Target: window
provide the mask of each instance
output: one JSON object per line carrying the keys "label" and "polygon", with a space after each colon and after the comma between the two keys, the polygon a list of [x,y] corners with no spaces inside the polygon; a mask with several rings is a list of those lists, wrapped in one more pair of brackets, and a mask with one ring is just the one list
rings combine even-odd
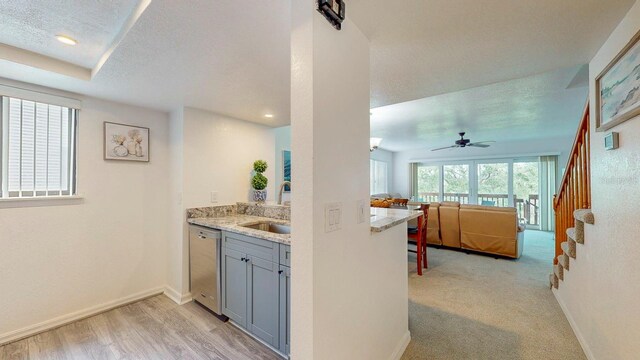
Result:
{"label": "window", "polygon": [[553,193],[556,188],[557,155],[537,157],[476,160],[423,164],[414,162],[411,167],[411,181],[412,197],[420,201],[434,202],[445,201],[455,201],[464,204],[476,204],[501,207],[516,207],[520,218],[525,221],[528,227],[545,230],[553,229],[553,211],[552,207]]}
{"label": "window", "polygon": [[505,207],[509,206],[509,163],[505,162],[499,163],[481,163],[477,164],[478,197],[478,204],[488,206],[494,206]]}
{"label": "window", "polygon": [[75,195],[75,140],[77,117],[77,110],[67,107],[3,96],[1,97],[0,148],[2,171],[0,182],[2,190],[0,197],[9,198],[59,196]]}
{"label": "window", "polygon": [[382,161],[374,160],[370,160],[370,190],[371,194],[388,193],[388,180],[387,163]]}
{"label": "window", "polygon": [[469,177],[469,164],[455,164],[453,165],[447,165],[443,166],[444,178],[444,201],[455,201],[466,204],[469,203],[469,186],[470,182]]}
{"label": "window", "polygon": [[438,202],[440,194],[440,166],[431,166],[419,165],[417,169],[417,183],[418,199],[419,201]]}

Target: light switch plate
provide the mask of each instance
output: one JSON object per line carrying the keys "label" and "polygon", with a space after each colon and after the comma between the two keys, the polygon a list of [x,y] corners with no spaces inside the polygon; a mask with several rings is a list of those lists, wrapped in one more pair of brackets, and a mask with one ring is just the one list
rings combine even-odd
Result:
{"label": "light switch plate", "polygon": [[211,203],[217,203],[218,201],[218,192],[216,191],[212,191],[210,194],[210,199]]}
{"label": "light switch plate", "polygon": [[357,206],[357,223],[364,223],[366,218],[365,212],[366,208],[366,204],[365,200],[359,200]]}
{"label": "light switch plate", "polygon": [[342,217],[342,203],[327,203],[325,206],[325,232],[332,232],[341,229]]}

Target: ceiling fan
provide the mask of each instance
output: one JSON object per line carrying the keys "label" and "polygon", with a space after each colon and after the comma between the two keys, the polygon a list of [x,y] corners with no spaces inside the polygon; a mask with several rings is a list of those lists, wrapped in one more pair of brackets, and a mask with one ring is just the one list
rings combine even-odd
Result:
{"label": "ceiling fan", "polygon": [[475,147],[484,148],[490,147],[490,144],[495,143],[495,141],[486,141],[473,143],[472,144],[470,139],[464,139],[465,132],[460,132],[459,135],[461,139],[455,141],[455,145],[439,148],[433,149],[430,151],[435,151],[453,148]]}

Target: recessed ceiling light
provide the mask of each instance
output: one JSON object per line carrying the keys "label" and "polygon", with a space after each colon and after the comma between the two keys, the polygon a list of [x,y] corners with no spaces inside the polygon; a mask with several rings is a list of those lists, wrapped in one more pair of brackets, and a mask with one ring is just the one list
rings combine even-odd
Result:
{"label": "recessed ceiling light", "polygon": [[265,114],[264,117],[267,118],[272,118],[275,116],[272,114]]}
{"label": "recessed ceiling light", "polygon": [[77,41],[74,39],[70,37],[63,35],[56,35],[57,40],[67,45],[71,45],[72,46],[77,44]]}

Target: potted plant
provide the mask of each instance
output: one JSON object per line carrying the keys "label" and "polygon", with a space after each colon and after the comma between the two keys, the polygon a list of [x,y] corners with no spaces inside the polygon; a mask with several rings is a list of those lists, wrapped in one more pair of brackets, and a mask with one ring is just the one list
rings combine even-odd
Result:
{"label": "potted plant", "polygon": [[268,180],[263,174],[266,170],[268,166],[265,160],[256,160],[253,165],[254,175],[251,180],[251,184],[253,189],[253,200],[257,202],[262,202],[266,201],[267,195],[266,188],[268,184]]}

